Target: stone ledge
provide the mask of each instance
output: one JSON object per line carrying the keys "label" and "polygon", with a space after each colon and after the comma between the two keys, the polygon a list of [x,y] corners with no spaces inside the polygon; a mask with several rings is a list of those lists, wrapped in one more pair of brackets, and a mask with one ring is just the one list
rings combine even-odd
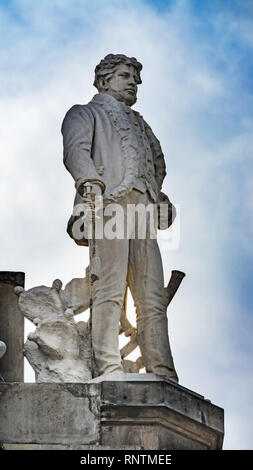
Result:
{"label": "stone ledge", "polygon": [[143,450],[143,447],[124,446],[118,448],[116,447],[112,447],[100,445],[76,445],[48,444],[3,444],[2,447],[3,450],[15,450],[13,451],[20,450],[77,450],[96,451],[119,450]]}
{"label": "stone ledge", "polygon": [[135,374],[125,374],[116,380],[101,377],[84,384],[58,383],[30,384],[26,383],[0,384],[0,441],[7,450],[18,446],[23,449],[31,448],[56,449],[144,449],[148,450],[221,449],[224,435],[224,419],[223,410],[201,396],[175,383],[161,379],[152,380],[151,374],[140,374],[144,377],[136,379]]}

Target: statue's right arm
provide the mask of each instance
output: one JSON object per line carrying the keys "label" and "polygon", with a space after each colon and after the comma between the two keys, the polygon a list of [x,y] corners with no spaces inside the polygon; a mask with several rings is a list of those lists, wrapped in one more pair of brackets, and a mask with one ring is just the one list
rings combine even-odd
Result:
{"label": "statue's right arm", "polygon": [[63,144],[64,164],[75,180],[75,185],[77,190],[87,182],[96,182],[100,183],[103,190],[105,186],[97,172],[91,155],[92,143],[94,131],[95,123],[94,117],[88,107],[89,106],[74,105],[67,113],[63,121],[62,127],[61,129],[63,137]]}

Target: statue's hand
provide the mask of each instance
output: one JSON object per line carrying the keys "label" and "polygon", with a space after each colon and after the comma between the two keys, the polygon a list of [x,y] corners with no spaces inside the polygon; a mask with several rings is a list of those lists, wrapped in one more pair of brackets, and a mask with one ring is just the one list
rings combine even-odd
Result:
{"label": "statue's hand", "polygon": [[103,207],[102,190],[101,186],[95,182],[87,182],[82,185],[83,186],[83,190],[81,194],[84,203],[83,205],[84,213],[82,218],[84,223],[83,229],[84,233],[84,238],[89,239],[93,233],[94,229],[93,224],[94,221],[101,218],[101,212],[100,212]]}
{"label": "statue's hand", "polygon": [[81,184],[78,189],[79,194],[81,195],[85,202],[92,203],[94,203],[96,195],[97,196],[101,196],[102,194],[102,190],[101,186],[97,183],[90,182],[86,182],[86,183]]}
{"label": "statue's hand", "polygon": [[85,196],[89,191],[92,195],[96,196],[96,195],[98,196],[102,194],[102,190],[100,185],[97,183],[92,183],[88,182],[83,185],[84,195]]}
{"label": "statue's hand", "polygon": [[160,191],[157,205],[158,209],[158,227],[161,231],[162,230],[166,229],[171,226],[176,216],[176,210],[174,206],[171,202],[166,194]]}

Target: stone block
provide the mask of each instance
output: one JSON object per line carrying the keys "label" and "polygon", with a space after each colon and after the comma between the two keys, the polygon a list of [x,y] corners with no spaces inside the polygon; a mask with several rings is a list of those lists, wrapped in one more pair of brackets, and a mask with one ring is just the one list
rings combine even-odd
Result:
{"label": "stone block", "polygon": [[209,450],[222,448],[224,429],[224,410],[216,406],[202,396],[170,381],[161,379],[151,374],[124,374],[104,376],[83,384],[54,383],[40,384],[0,384],[0,441],[6,449],[20,448],[27,449],[39,448],[44,449],[135,449],[158,450]]}
{"label": "stone block", "polygon": [[33,443],[34,444],[66,444],[70,445],[89,444],[95,444],[99,442],[100,424],[100,394],[99,385],[75,384],[68,383],[60,384],[12,383],[14,384],[1,384],[0,389],[0,442],[23,444]]}

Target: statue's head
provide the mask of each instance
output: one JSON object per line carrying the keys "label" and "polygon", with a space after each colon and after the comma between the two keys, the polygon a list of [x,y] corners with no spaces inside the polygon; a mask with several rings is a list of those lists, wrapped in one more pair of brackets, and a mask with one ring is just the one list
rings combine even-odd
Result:
{"label": "statue's head", "polygon": [[100,62],[95,69],[95,76],[94,85],[98,90],[100,92],[106,92],[110,94],[120,101],[122,101],[129,106],[131,106],[137,101],[137,85],[142,83],[140,75],[142,64],[137,61],[134,57],[130,58],[122,54],[110,54],[100,61]]}

